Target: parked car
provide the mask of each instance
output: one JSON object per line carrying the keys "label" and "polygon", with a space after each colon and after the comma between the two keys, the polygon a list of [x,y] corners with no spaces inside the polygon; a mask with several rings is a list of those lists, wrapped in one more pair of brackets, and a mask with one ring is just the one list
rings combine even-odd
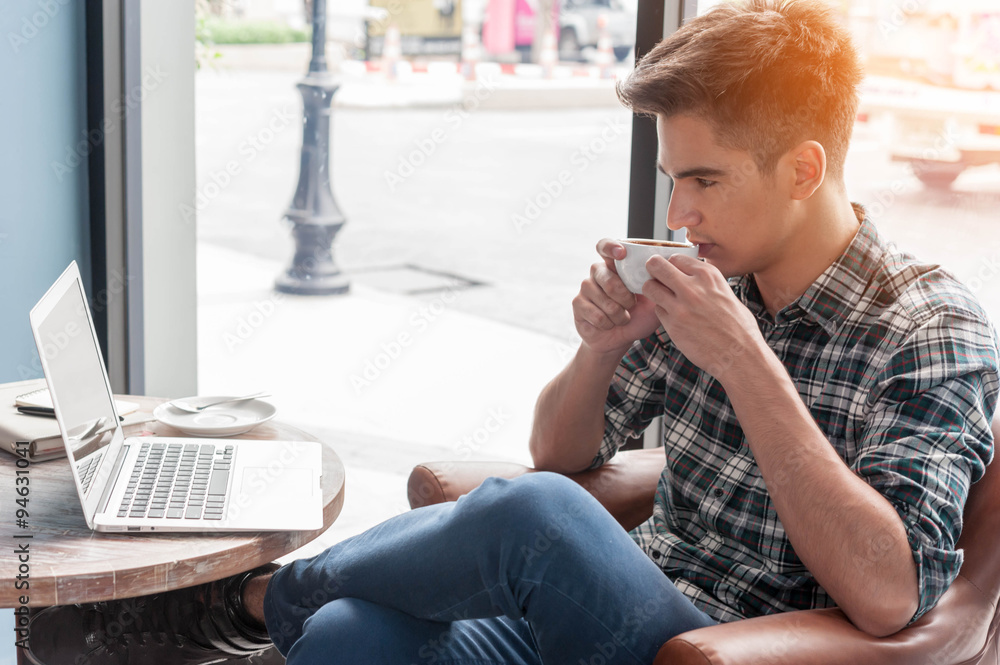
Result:
{"label": "parked car", "polygon": [[[903,21],[890,9],[883,14],[856,11],[851,16],[859,33],[869,35],[868,74],[862,93],[859,120],[881,123],[892,161],[910,162],[915,176],[927,187],[946,188],[967,168],[1000,163],[1000,7],[996,0],[963,0],[959,3],[933,1],[904,16],[908,30],[900,30]],[[872,75],[877,67],[883,75]]]}
{"label": "parked car", "polygon": [[[559,0],[557,12],[559,26],[557,47],[561,61],[580,61],[592,58],[598,46],[601,33],[599,22],[602,15],[607,17],[607,30],[615,57],[622,61],[633,51],[637,20],[637,0]],[[535,28],[535,14],[539,4],[537,0],[515,0],[512,6],[511,31],[504,35],[513,42],[504,43],[502,38],[497,44],[486,38],[487,27],[491,20],[509,20],[505,19],[494,19],[486,8],[483,24],[483,43],[488,53],[501,57],[511,49],[520,54],[523,61],[527,62],[530,56]]]}
{"label": "parked car", "polygon": [[607,17],[607,28],[616,60],[622,61],[627,57],[634,47],[637,20],[637,4],[628,0],[562,0],[559,17],[560,27],[558,48],[560,59],[565,61],[582,60],[586,47],[597,48],[600,35],[599,18],[603,15]]}

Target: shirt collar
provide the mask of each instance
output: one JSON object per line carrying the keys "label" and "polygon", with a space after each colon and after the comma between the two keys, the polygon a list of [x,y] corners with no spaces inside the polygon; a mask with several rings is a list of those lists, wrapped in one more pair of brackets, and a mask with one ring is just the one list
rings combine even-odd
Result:
{"label": "shirt collar", "polygon": [[[848,316],[858,305],[880,264],[880,260],[886,250],[886,244],[870,219],[866,215],[861,222],[857,233],[842,255],[823,272],[801,296],[778,312],[774,319],[776,324],[789,323],[805,317],[813,320],[832,336]],[[753,275],[744,275],[732,282],[735,293],[758,318],[767,314]],[[863,214],[863,209],[856,205],[856,210]]]}

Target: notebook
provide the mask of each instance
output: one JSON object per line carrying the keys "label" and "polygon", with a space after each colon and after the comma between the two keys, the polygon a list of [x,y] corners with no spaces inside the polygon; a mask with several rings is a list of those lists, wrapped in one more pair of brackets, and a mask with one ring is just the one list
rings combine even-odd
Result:
{"label": "notebook", "polygon": [[[39,386],[45,387],[44,378],[10,383],[0,384],[0,449],[18,455],[23,454],[31,461],[42,461],[65,456],[65,450],[55,417],[30,416],[18,412],[15,403],[16,396],[30,391]],[[27,446],[18,446],[16,442],[28,442]]]}
{"label": "notebook", "polygon": [[[15,401],[15,406],[39,407],[53,409],[52,399],[47,387],[43,387],[16,396]],[[127,415],[139,409],[138,403],[116,399],[115,404],[117,412],[121,416]]]}
{"label": "notebook", "polygon": [[68,459],[88,527],[98,531],[227,531],[314,530],[322,527],[321,448],[318,442],[146,437],[124,437],[77,265],[73,261],[30,312],[30,321]]}

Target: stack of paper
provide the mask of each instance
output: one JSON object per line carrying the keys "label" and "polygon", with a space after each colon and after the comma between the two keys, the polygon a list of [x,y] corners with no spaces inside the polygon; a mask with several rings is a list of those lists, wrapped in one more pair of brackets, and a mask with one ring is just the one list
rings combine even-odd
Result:
{"label": "stack of paper", "polygon": [[33,461],[41,461],[65,455],[65,450],[56,419],[22,414],[17,411],[15,402],[18,396],[45,388],[46,384],[45,379],[38,379],[4,384],[0,384],[0,448],[8,452],[15,453],[15,441],[29,442],[27,447],[29,459]]}

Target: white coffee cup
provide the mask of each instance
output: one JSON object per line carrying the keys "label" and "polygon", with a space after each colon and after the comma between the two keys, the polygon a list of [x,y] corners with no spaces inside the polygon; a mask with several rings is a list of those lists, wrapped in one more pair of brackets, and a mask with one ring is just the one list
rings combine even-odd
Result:
{"label": "white coffee cup", "polygon": [[651,277],[646,268],[646,263],[649,258],[655,255],[668,257],[674,254],[681,254],[697,258],[699,246],[662,240],[646,239],[625,239],[619,241],[625,248],[627,253],[625,259],[616,259],[615,264],[618,274],[627,287],[632,293],[641,294],[643,286]]}

